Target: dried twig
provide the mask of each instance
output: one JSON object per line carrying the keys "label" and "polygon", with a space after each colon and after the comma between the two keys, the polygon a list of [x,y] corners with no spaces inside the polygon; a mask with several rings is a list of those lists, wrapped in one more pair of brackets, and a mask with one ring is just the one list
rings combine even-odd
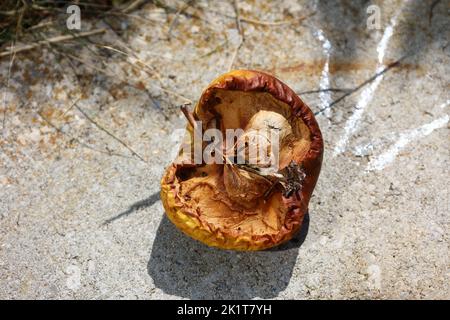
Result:
{"label": "dried twig", "polygon": [[382,70],[378,72],[374,75],[356,87],[347,92],[335,100],[333,102],[314,113],[316,115],[320,114],[324,111],[332,107],[349,96],[360,90],[362,88],[370,83],[380,76],[392,69],[400,65],[400,62],[408,56],[410,55],[408,54],[407,54],[402,57],[394,62],[390,64]]}
{"label": "dried twig", "polygon": [[74,105],[76,109],[82,113],[86,119],[92,123],[99,129],[104,132],[118,142],[128,149],[131,153],[142,161],[146,163],[146,160],[135,151],[122,140],[120,139],[92,118],[82,109],[75,103]]}
{"label": "dried twig", "polygon": [[46,44],[56,43],[75,39],[99,34],[104,33],[107,29],[97,29],[90,31],[77,33],[77,34],[58,36],[51,38],[42,40],[37,42],[33,44],[27,45],[17,48],[13,50],[2,52],[0,54],[0,58],[21,52],[28,51],[39,47]]}

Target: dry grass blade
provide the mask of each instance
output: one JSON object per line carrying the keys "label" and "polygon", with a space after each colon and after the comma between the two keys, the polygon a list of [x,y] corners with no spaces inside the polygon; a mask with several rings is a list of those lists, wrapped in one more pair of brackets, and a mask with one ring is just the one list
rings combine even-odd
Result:
{"label": "dry grass blade", "polygon": [[127,57],[134,59],[137,62],[135,63],[127,60],[127,63],[131,64],[134,67],[138,68],[138,70],[142,70],[151,76],[155,76],[161,84],[162,82],[162,78],[160,74],[152,67],[140,59],[139,58],[136,54],[129,49],[126,50],[132,53],[131,54],[118,49],[111,46],[105,45],[100,45],[101,48],[104,48],[121,54]]}
{"label": "dry grass blade", "polygon": [[41,40],[35,43],[17,48],[13,50],[2,52],[0,54],[0,58],[21,52],[28,51],[34,49],[43,45],[61,42],[75,39],[85,37],[96,35],[106,32],[106,29],[98,29],[90,31],[77,33],[77,34],[58,36],[52,38]]}
{"label": "dry grass blade", "polygon": [[241,22],[241,18],[240,11],[239,7],[238,2],[239,1],[235,0],[233,1],[233,5],[235,12],[236,26],[238,30],[240,35],[241,35],[242,39],[244,39],[244,31]]}
{"label": "dry grass blade", "polygon": [[243,22],[252,24],[256,25],[269,26],[275,26],[290,25],[294,24],[299,23],[310,17],[315,15],[316,13],[317,12],[313,12],[309,14],[301,17],[297,19],[293,19],[284,21],[263,21],[256,19],[241,16],[240,19]]}
{"label": "dry grass blade", "polygon": [[140,6],[149,1],[147,0],[136,0],[132,2],[126,7],[121,11],[124,13],[128,13],[136,9]]}
{"label": "dry grass blade", "polygon": [[[16,55],[14,49],[14,42],[12,42],[10,52],[13,52],[10,61],[8,71],[7,79],[6,83],[6,87],[7,89],[9,88],[9,84],[11,73],[12,68],[14,61]],[[4,134],[4,131],[6,123],[6,115],[7,111],[6,98],[6,92],[5,90],[3,99],[4,105],[3,115],[2,124],[2,131]]]}
{"label": "dry grass blade", "polygon": [[[128,85],[135,88],[140,88],[140,85],[135,83],[131,83],[129,82],[134,82],[134,80],[128,78],[124,79],[121,79],[121,77],[117,74],[112,74],[108,73],[105,69],[100,68],[86,61],[81,58],[71,54],[66,53],[65,56],[66,55],[72,59],[81,63],[82,63],[88,67],[101,73],[106,75],[106,76],[120,79],[124,82]],[[194,102],[190,99],[172,90],[164,88],[153,83],[151,85],[160,90],[166,93],[177,97],[184,101],[186,103],[192,103]],[[143,79],[141,80],[143,81],[151,79],[148,77]]]}
{"label": "dry grass blade", "polygon": [[30,27],[25,30],[27,31],[31,31],[44,28],[49,27],[55,24],[55,21],[46,21]]}
{"label": "dry grass blade", "polygon": [[[131,51],[131,54],[110,46],[100,46],[102,47],[116,52],[126,56],[134,58],[138,64],[133,64],[132,62],[126,61],[133,66],[137,67],[142,66],[146,68],[140,69],[146,72],[149,76],[153,76],[157,78],[157,79],[161,85],[159,86],[153,83],[151,85],[160,90],[166,93],[177,97],[184,101],[185,104],[193,104],[192,100],[186,97],[181,94],[174,91],[166,88],[162,86],[162,79],[160,74],[152,67],[137,57],[139,56],[127,48],[127,51]],[[146,78],[142,80],[147,80],[150,78]]]}
{"label": "dry grass blade", "polygon": [[170,24],[167,34],[167,37],[170,41],[172,30],[177,22],[180,16],[187,8],[191,6],[191,4],[196,0],[189,0],[185,2],[176,13],[175,16]]}
{"label": "dry grass blade", "polygon": [[132,158],[132,157],[125,155],[109,151],[100,150],[93,147],[76,137],[71,136],[69,135],[56,125],[41,112],[43,111],[38,111],[37,114],[51,127],[71,141],[74,141],[84,147],[91,150],[104,154],[116,156],[124,158]]}
{"label": "dry grass blade", "polygon": [[237,58],[238,53],[245,40],[244,35],[244,31],[241,24],[240,11],[237,0],[233,0],[233,6],[235,11],[236,29],[237,29],[240,35],[239,43],[238,44],[233,52],[228,68],[228,72],[232,70],[234,65]]}
{"label": "dry grass blade", "polygon": [[91,117],[82,109],[75,103],[74,105],[77,110],[82,113],[85,118],[92,123],[99,129],[104,132],[115,140],[121,144],[126,148],[135,156],[145,163],[148,163],[145,159],[129,146],[122,140],[116,136],[107,129],[101,125]]}
{"label": "dry grass blade", "polygon": [[318,93],[325,92],[345,92],[347,93],[353,90],[354,89],[346,88],[327,88],[325,89],[310,90],[306,91],[298,92],[297,95],[302,95]]}
{"label": "dry grass blade", "polygon": [[[148,162],[140,155],[123,141],[116,136],[103,126],[101,125],[91,117],[83,110],[77,105],[78,99],[76,99],[68,109],[65,113],[69,110],[74,107],[81,113],[82,113],[85,118],[92,123],[99,129],[104,132],[118,142],[128,149],[132,154],[134,156],[145,163]],[[39,115],[54,128],[62,133],[64,133],[60,130],[41,114]],[[61,54],[66,57],[70,57],[70,55],[72,59],[78,58],[77,57],[67,54],[63,52],[59,52],[57,49],[56,52]],[[57,44],[53,43],[48,43],[50,50],[55,50],[54,46]],[[109,154],[113,153],[95,149],[91,147],[91,149],[104,153]],[[92,65],[89,66],[101,72],[105,71]],[[118,154],[113,154],[116,155],[121,156],[129,158],[129,157]],[[83,59],[79,59],[80,61],[84,63]],[[79,140],[76,141],[82,144]],[[86,143],[85,146],[89,147]]]}
{"label": "dry grass blade", "polygon": [[60,117],[64,117],[70,110],[72,110],[76,103],[79,103],[77,102],[81,99],[81,95],[80,97],[76,98],[74,102],[62,113]]}
{"label": "dry grass blade", "polygon": [[232,70],[234,65],[239,51],[243,43],[243,42],[242,38],[241,38],[238,45],[236,46],[235,50],[234,50],[228,67],[228,71],[230,71]]}

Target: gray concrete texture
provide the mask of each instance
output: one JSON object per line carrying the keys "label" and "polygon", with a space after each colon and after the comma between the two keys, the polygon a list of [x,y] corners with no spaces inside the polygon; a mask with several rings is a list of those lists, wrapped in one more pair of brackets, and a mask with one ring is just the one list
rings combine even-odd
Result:
{"label": "gray concrete texture", "polygon": [[[233,1],[196,1],[177,16],[183,1],[151,2],[126,16],[116,17],[120,30],[114,30],[101,19],[82,19],[82,30],[106,28],[106,34],[44,47],[16,55],[10,69],[11,56],[0,59],[2,134],[0,145],[0,298],[64,299],[261,298],[297,299],[450,298],[449,229],[449,96],[450,62],[448,1],[433,1],[237,1],[245,40],[237,51],[242,36],[237,29]],[[159,195],[159,184],[163,171],[175,156],[186,121],[176,107],[189,100],[195,102],[210,81],[232,67],[269,71],[298,92],[330,88],[342,90],[300,94],[313,111],[319,110],[406,54],[401,63],[317,116],[326,143],[323,168],[310,205],[309,218],[297,238],[280,248],[261,252],[232,252],[209,248],[183,235],[165,217]],[[367,7],[374,3],[380,10],[380,30],[367,29]],[[55,27],[45,32],[55,36],[65,31]],[[110,132],[124,144],[100,129]],[[124,52],[113,51],[102,44]]]}

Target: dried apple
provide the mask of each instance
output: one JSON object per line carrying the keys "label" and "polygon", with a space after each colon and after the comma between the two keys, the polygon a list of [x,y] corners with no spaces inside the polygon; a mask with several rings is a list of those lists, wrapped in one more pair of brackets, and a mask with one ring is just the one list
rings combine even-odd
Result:
{"label": "dried apple", "polygon": [[[291,239],[300,228],[320,172],[323,152],[323,141],[319,127],[310,109],[288,86],[269,74],[250,70],[238,70],[224,74],[212,82],[204,91],[192,113],[188,114],[187,136],[178,157],[166,170],[161,182],[161,198],[168,217],[178,228],[188,235],[208,245],[225,249],[246,250],[261,250],[276,246]],[[211,155],[217,162],[206,161],[203,157],[199,163],[190,152],[186,153],[186,145],[190,151],[197,149],[203,155],[209,148],[203,139],[198,143],[198,132],[204,132],[209,129],[215,129],[225,137],[231,129],[240,133],[235,136],[232,142],[214,139],[215,147]]]}

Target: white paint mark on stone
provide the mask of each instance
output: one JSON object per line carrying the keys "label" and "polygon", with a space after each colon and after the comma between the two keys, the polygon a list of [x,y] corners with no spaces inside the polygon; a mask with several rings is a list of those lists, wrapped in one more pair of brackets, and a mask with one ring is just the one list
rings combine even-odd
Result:
{"label": "white paint mark on stone", "polygon": [[[337,156],[345,151],[350,138],[358,129],[360,121],[367,107],[372,100],[374,94],[378,86],[383,79],[383,75],[379,75],[370,85],[363,89],[359,99],[355,108],[356,110],[348,120],[344,128],[344,132],[337,144],[334,150],[334,156]],[[400,13],[402,8],[400,8],[391,20],[389,25],[387,26],[377,47],[378,59],[378,65],[376,71],[378,73],[384,69],[383,63],[388,44],[392,36]]]}
{"label": "white paint mark on stone", "polygon": [[75,291],[79,289],[81,285],[81,269],[76,265],[71,265],[66,268],[66,273],[68,276],[66,280],[66,284],[67,288],[73,291]]}
{"label": "white paint mark on stone", "polygon": [[[321,77],[319,83],[319,89],[322,90],[330,88],[329,64],[330,60],[331,51],[332,47],[330,41],[326,37],[324,33],[320,28],[315,33],[315,35],[322,44],[323,51],[326,57],[326,61],[322,70]],[[332,99],[330,91],[324,91],[319,93],[319,97],[321,102],[320,109],[326,108],[332,101]],[[324,112],[325,117],[329,117],[331,114],[331,108],[327,108]]]}
{"label": "white paint mark on stone", "polygon": [[450,116],[446,115],[442,117],[420,127],[401,134],[399,138],[395,144],[391,146],[388,150],[377,157],[370,161],[368,165],[367,170],[371,171],[376,170],[381,170],[389,164],[394,161],[397,156],[407,145],[413,141],[424,137],[430,134],[435,130],[439,128],[443,127],[447,124]]}
{"label": "white paint mark on stone", "polygon": [[394,28],[397,23],[398,13],[393,17],[393,18],[390,23],[386,28],[383,34],[382,38],[377,47],[378,58],[378,62],[379,64],[383,64],[384,59],[387,48],[389,41],[393,34]]}
{"label": "white paint mark on stone", "polygon": [[344,133],[341,137],[336,146],[334,150],[334,156],[338,155],[344,152],[346,149],[349,139],[356,131],[358,129],[359,123],[364,113],[367,106],[372,99],[374,93],[382,79],[383,76],[381,75],[372,82],[369,86],[364,89],[356,106],[355,105],[355,110],[351,117],[348,119],[344,128]]}
{"label": "white paint mark on stone", "polygon": [[374,264],[372,264],[367,268],[368,280],[369,288],[373,290],[381,290],[381,269],[378,265]]}
{"label": "white paint mark on stone", "polygon": [[319,241],[322,246],[324,246],[327,242],[328,238],[326,236],[322,236]]}
{"label": "white paint mark on stone", "polygon": [[440,109],[444,109],[445,108],[449,105],[450,105],[450,99],[440,105],[439,106]]}

